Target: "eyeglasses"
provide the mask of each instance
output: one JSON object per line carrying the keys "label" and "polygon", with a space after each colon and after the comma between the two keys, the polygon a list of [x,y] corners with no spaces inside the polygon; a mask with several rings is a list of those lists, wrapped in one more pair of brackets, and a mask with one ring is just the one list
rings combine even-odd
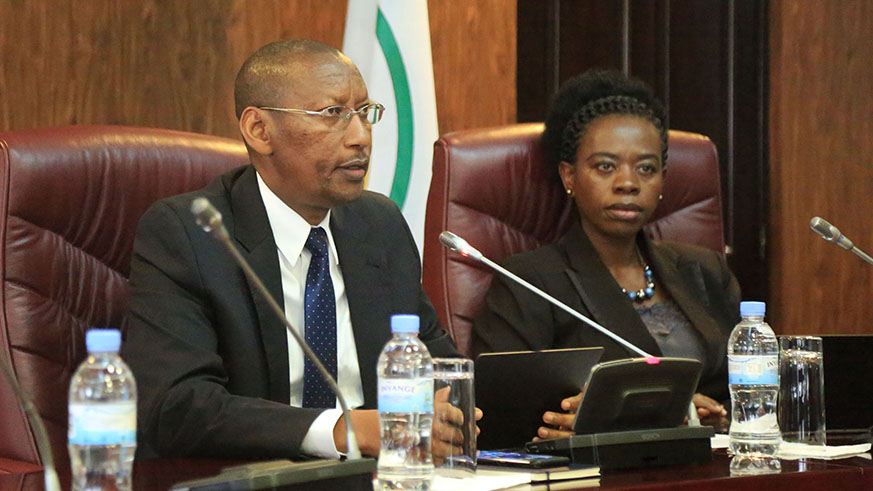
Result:
{"label": "eyeglasses", "polygon": [[354,115],[359,115],[364,123],[373,124],[377,123],[381,120],[385,107],[378,103],[370,103],[356,110],[343,106],[336,105],[327,107],[318,111],[275,107],[267,107],[261,106],[257,108],[264,110],[277,111],[289,113],[321,116],[324,120],[334,124],[341,122],[349,122]]}

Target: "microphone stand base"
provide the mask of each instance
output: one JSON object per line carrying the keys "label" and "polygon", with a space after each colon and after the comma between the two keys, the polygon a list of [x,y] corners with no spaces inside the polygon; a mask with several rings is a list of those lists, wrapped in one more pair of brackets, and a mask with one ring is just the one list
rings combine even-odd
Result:
{"label": "microphone stand base", "polygon": [[666,428],[577,435],[569,437],[526,443],[526,451],[533,453],[567,456],[573,463],[597,465],[603,470],[662,466],[682,464],[696,464],[710,461],[712,457],[711,442],[710,438],[714,435],[714,429],[709,426]]}
{"label": "microphone stand base", "polygon": [[284,460],[262,462],[227,468],[223,469],[217,476],[175,484],[171,489],[177,491],[187,490],[196,491],[254,490],[265,489],[301,490],[372,490],[373,475],[378,467],[374,458],[363,458],[352,460],[341,461],[331,460],[319,460],[299,462]]}

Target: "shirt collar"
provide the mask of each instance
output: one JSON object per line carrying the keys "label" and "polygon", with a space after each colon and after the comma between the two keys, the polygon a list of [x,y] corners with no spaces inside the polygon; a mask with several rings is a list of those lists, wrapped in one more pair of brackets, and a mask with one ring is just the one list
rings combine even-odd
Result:
{"label": "shirt collar", "polygon": [[[308,237],[313,226],[275,195],[262,179],[259,173],[256,173],[258,186],[277,247],[287,259],[296,265],[301,255]],[[331,259],[335,264],[339,264],[337,253],[329,224],[331,215],[330,209],[318,226],[326,231],[330,252]]]}

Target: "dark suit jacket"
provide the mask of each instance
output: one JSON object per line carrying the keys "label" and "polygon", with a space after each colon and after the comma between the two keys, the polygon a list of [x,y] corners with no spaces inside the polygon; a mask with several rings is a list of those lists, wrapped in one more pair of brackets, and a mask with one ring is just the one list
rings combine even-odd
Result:
{"label": "dark suit jacket", "polygon": [[[733,327],[739,320],[739,287],[723,256],[715,252],[690,245],[647,240],[640,233],[639,244],[646,251],[657,282],[656,288],[664,288],[702,336],[707,354],[697,391],[721,401],[727,399],[726,341]],[[632,305],[600,258],[578,222],[557,242],[527,253],[511,256],[504,264],[508,269],[647,352],[657,356],[661,355],[660,349]],[[477,353],[596,346],[604,346],[603,361],[636,356],[614,341],[525,289],[499,275],[495,275],[485,299],[485,307],[473,324],[474,349]]]}
{"label": "dark suit jacket", "polygon": [[[158,201],[142,216],[137,233],[131,267],[130,321],[122,354],[133,370],[139,389],[138,420],[140,456],[161,455],[241,457],[296,457],[307,430],[321,410],[289,407],[289,370],[285,329],[231,258],[223,245],[196,226],[188,207],[195,196],[206,196],[221,213],[231,237],[281,306],[283,297],[277,249],[257,184],[253,166],[246,166],[219,177],[203,190]],[[458,354],[449,336],[439,327],[433,307],[421,289],[418,251],[400,211],[387,197],[366,191],[361,198],[350,204],[332,210],[331,227],[345,283],[359,363],[366,408],[376,408],[376,362],[383,346],[391,336],[390,315],[413,312],[421,317],[420,337],[435,356],[450,356]]]}

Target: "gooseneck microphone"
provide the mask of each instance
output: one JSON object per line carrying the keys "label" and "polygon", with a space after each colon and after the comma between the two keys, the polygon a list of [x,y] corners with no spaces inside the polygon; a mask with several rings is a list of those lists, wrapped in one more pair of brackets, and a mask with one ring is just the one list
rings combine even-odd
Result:
{"label": "gooseneck microphone", "polygon": [[642,356],[650,364],[659,364],[659,359],[651,355],[580,313],[538,288],[489,259],[459,236],[449,231],[443,231],[438,238],[445,247],[462,255],[479,261],[521,285],[530,291],[534,293],[617,342],[629,350]]}
{"label": "gooseneck microphone", "polygon": [[361,459],[361,454],[353,428],[349,409],[343,396],[334,379],[287,319],[283,311],[233,243],[223,223],[221,215],[207,199],[202,196],[193,200],[190,208],[198,226],[224,244],[248,278],[267,301],[276,317],[280,319],[285,327],[292,335],[307,357],[315,364],[319,371],[339,400],[347,430],[347,456],[348,460]]}
{"label": "gooseneck microphone", "polygon": [[873,264],[873,258],[854,246],[853,242],[843,235],[839,229],[820,217],[813,217],[810,221],[810,228],[824,239],[834,243],[844,249],[854,253],[869,264]]}
{"label": "gooseneck microphone", "polygon": [[11,368],[4,360],[0,360],[0,369],[11,387],[15,395],[31,424],[33,431],[38,453],[43,463],[44,471],[44,486],[46,491],[62,491],[54,463],[50,444],[44,424],[34,405],[19,384],[16,377]]}

